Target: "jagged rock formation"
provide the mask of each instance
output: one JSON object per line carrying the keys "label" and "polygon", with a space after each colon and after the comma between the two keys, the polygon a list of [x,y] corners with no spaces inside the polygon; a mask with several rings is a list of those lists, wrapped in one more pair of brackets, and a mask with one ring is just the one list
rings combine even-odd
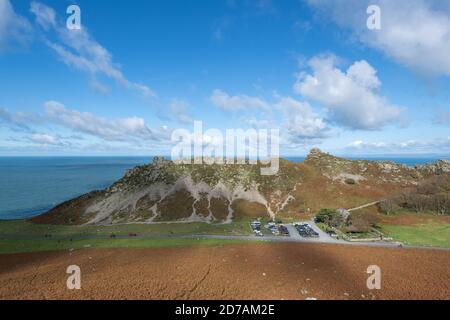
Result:
{"label": "jagged rock formation", "polygon": [[450,160],[439,160],[434,164],[429,164],[416,166],[416,169],[420,171],[429,173],[434,174],[450,173]]}
{"label": "jagged rock formation", "polygon": [[293,216],[310,213],[323,207],[348,207],[379,199],[385,196],[416,185],[420,180],[432,175],[449,172],[449,161],[442,161],[432,164],[413,168],[389,162],[353,161],[323,153],[318,149],[312,149],[304,163],[294,163],[281,159],[279,172],[272,176],[264,176],[260,174],[261,165],[238,164],[218,165],[206,165],[179,164],[156,157],[153,163],[131,169],[122,178],[105,190],[92,192],[76,199],[64,203],[44,214],[33,219],[36,223],[76,224],[106,224],[129,223],[188,222],[196,221],[211,222],[228,222],[236,218],[264,216]]}

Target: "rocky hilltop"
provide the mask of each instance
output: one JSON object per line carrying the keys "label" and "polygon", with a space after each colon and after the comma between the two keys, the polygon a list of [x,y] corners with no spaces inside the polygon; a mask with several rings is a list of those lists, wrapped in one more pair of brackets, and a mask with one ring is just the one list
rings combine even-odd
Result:
{"label": "rocky hilltop", "polygon": [[413,168],[391,162],[355,161],[337,157],[322,152],[318,149],[313,149],[303,163],[294,163],[280,159],[280,169],[276,175],[266,176],[260,174],[261,164],[252,165],[248,164],[210,165],[179,164],[156,157],[152,163],[131,169],[119,180],[105,190],[95,191],[61,204],[45,213],[31,220],[37,223],[67,224],[85,224],[104,225],[133,222],[138,223],[183,222],[201,221],[206,222],[229,222],[233,219],[245,217],[257,217],[265,215],[275,217],[307,215],[323,207],[342,207],[347,208],[380,199],[417,185],[419,181],[434,175],[444,174],[450,172],[450,161],[440,161],[436,163]]}

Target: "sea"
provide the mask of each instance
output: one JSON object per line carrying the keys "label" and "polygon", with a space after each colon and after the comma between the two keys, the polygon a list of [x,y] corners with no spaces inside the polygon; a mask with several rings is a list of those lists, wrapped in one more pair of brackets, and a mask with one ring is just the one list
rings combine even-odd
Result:
{"label": "sea", "polygon": [[[0,220],[21,219],[33,217],[48,210],[60,203],[94,190],[101,190],[123,176],[126,170],[152,161],[153,157],[0,157]],[[434,162],[439,159],[450,159],[446,157],[384,157],[347,157],[353,159],[376,160],[386,160],[411,166]],[[305,157],[283,157],[291,161],[298,162],[304,161]]]}

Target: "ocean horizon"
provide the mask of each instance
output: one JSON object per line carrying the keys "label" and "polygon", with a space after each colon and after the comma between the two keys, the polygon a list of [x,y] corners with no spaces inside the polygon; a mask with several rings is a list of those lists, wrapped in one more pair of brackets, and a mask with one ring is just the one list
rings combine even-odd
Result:
{"label": "ocean horizon", "polygon": [[[40,214],[63,202],[91,191],[103,189],[122,177],[127,170],[139,165],[152,162],[153,156],[51,156],[47,157],[41,156],[1,156],[0,161],[0,219],[21,219],[30,218]],[[421,155],[413,156],[350,156],[345,158],[356,160],[391,161],[397,163],[412,166],[435,162],[442,159],[449,160],[450,156]],[[306,157],[287,157],[281,157],[294,162],[303,162]]]}

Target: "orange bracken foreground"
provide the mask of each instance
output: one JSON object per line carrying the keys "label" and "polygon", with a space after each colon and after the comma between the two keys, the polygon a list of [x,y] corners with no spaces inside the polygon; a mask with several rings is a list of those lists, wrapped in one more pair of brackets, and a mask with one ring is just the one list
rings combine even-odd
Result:
{"label": "orange bracken foreground", "polygon": [[[244,244],[208,247],[144,249],[84,249],[71,252],[67,251],[38,253],[10,254],[0,256],[0,299],[304,299],[308,298],[325,299],[450,299],[450,251],[410,249],[396,249],[334,245],[285,243],[263,244]],[[73,264],[81,267],[81,290],[67,290],[66,285],[66,267]],[[366,272],[368,265],[378,265],[382,272],[382,290],[367,290],[366,281],[369,276]]]}

